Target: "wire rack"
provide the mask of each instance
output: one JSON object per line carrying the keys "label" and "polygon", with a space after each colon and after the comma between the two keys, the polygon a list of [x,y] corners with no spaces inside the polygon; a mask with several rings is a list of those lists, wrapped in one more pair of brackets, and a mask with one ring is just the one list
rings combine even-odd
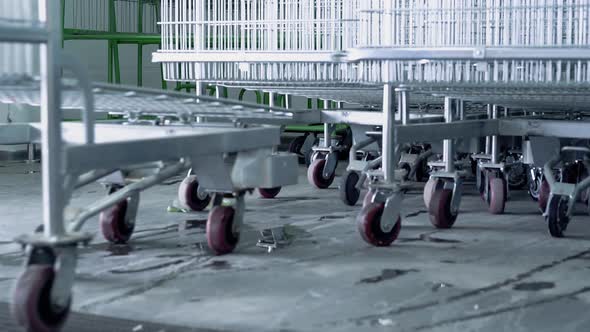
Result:
{"label": "wire rack", "polygon": [[[189,94],[150,89],[100,83],[94,83],[92,89],[94,104],[94,111],[120,115],[131,121],[139,120],[143,116],[153,116],[172,117],[183,123],[194,123],[197,116],[205,116],[212,119],[222,119],[243,122],[258,122],[271,123],[275,121],[283,123],[288,122],[298,123],[319,121],[319,116],[306,110],[287,110],[280,108],[204,96],[197,97]],[[0,75],[0,103],[15,104],[27,104],[33,106],[40,106],[39,80],[23,75]],[[62,84],[62,109],[84,109],[85,105],[82,92],[73,80],[65,80]]]}
{"label": "wire rack", "polygon": [[[505,105],[546,106],[570,109],[586,108],[590,86],[590,2],[583,0],[458,0],[414,1],[381,0],[367,2],[367,6],[359,12],[359,47],[348,52],[349,60],[357,62],[360,80],[367,83],[387,83],[402,84],[415,90],[427,90],[467,100],[484,100],[501,102]],[[560,96],[561,100],[556,101],[555,96]]]}
{"label": "wire rack", "polygon": [[[287,84],[299,94],[311,97],[374,104],[380,103],[380,97],[374,98],[374,85],[358,85],[356,65],[334,61],[333,54],[357,45],[358,22],[357,15],[363,1],[357,0],[286,0],[282,1],[246,0],[163,0],[161,25],[162,35],[162,47],[154,56],[154,60],[162,63],[165,80],[204,81],[230,86],[244,86],[269,91],[280,91]],[[357,88],[358,93],[353,95],[338,93],[337,87]],[[362,89],[370,90],[363,94]]]}

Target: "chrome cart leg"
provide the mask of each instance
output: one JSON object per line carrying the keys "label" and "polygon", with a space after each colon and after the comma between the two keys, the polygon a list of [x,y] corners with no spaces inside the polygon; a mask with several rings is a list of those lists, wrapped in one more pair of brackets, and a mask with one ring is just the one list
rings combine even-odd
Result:
{"label": "chrome cart leg", "polygon": [[[438,228],[451,228],[454,224],[458,216],[462,193],[462,175],[455,170],[453,141],[449,139],[443,140],[443,152],[444,172],[437,172],[431,175],[431,178],[425,187],[424,196],[425,203],[427,206],[431,223]],[[458,104],[455,100],[446,96],[444,104],[444,115],[446,123],[452,123],[454,119],[455,110]]]}
{"label": "chrome cart leg", "polygon": [[[23,273],[17,280],[13,298],[12,310],[19,323],[31,331],[50,331],[60,329],[67,317],[70,308],[76,264],[76,250],[79,243],[87,243],[91,237],[87,235],[67,233],[64,221],[64,211],[67,201],[65,187],[66,180],[63,174],[61,124],[60,110],[61,106],[60,90],[61,82],[61,67],[54,64],[60,63],[59,54],[61,50],[60,39],[51,37],[40,48],[41,103],[41,117],[42,129],[41,133],[43,217],[43,234],[21,236],[15,240],[25,247],[27,257]],[[39,0],[39,20],[46,23],[49,32],[61,31],[59,4],[45,0]],[[92,137],[91,133],[86,133],[89,141]]]}
{"label": "chrome cart leg", "polygon": [[[327,189],[333,182],[335,177],[335,173],[338,163],[338,151],[340,151],[340,147],[334,146],[332,143],[332,135],[335,129],[335,125],[331,124],[324,124],[324,135],[323,142],[317,147],[312,148],[313,151],[310,164],[307,175],[310,183],[311,184],[318,189]],[[329,110],[329,100],[324,100],[324,108]]]}
{"label": "chrome cart leg", "polygon": [[[484,183],[479,184],[483,187],[483,193],[482,197],[489,207],[489,212],[493,214],[500,214],[504,213],[506,203],[508,195],[508,183],[505,172],[505,165],[499,159],[499,144],[497,134],[490,137],[490,157],[489,162],[481,160],[478,166],[483,174],[482,178]],[[494,119],[499,119],[499,107],[493,104],[491,118]]]}
{"label": "chrome cart leg", "polygon": [[357,228],[362,238],[368,243],[375,246],[388,246],[396,240],[401,230],[401,220],[400,211],[403,198],[403,192],[402,188],[395,178],[396,158],[395,112],[394,93],[393,87],[389,84],[385,84],[383,91],[383,105],[384,121],[382,139],[382,167],[383,179],[370,184],[367,202],[357,217]]}
{"label": "chrome cart leg", "polygon": [[550,189],[550,193],[544,216],[547,222],[549,231],[552,236],[559,238],[563,237],[572,218],[577,199],[590,187],[590,176],[578,183],[557,182],[554,170],[560,163],[565,161],[566,153],[583,153],[586,159],[590,157],[590,149],[586,147],[567,146],[562,148],[557,155],[544,165],[544,171],[545,177]]}

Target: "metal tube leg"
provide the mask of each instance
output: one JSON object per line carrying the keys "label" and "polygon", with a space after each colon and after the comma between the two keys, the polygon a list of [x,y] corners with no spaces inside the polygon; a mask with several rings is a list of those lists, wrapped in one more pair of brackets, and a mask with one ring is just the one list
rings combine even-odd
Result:
{"label": "metal tube leg", "polygon": [[[443,142],[443,159],[445,166],[445,172],[453,172],[455,168],[454,165],[454,154],[453,139],[445,139]],[[445,97],[444,108],[444,112],[445,122],[449,123],[453,122],[453,105],[454,99],[447,97]]]}
{"label": "metal tube leg", "polygon": [[[485,149],[485,154],[487,155],[491,154],[491,138],[490,136],[486,136]],[[491,119],[492,117],[492,105],[487,105],[487,113],[488,119]]]}
{"label": "metal tube leg", "polygon": [[[203,95],[203,82],[199,81],[196,81],[195,84],[196,96],[198,97]],[[205,122],[204,118],[200,117],[196,117],[196,121],[197,123],[201,123]]]}
{"label": "metal tube leg", "polygon": [[276,96],[274,92],[269,92],[269,106],[271,107],[275,107],[275,98]]}
{"label": "metal tube leg", "polygon": [[35,154],[35,144],[33,143],[29,143],[27,146],[28,159],[27,160],[28,163],[32,163],[34,162]]}
{"label": "metal tube leg", "polygon": [[[499,136],[495,135],[491,137],[491,163],[494,164],[498,164],[499,155],[498,138],[498,137]],[[498,106],[494,105],[492,109],[492,118],[494,119],[498,119]]]}
{"label": "metal tube leg", "polygon": [[457,100],[457,101],[458,114],[459,120],[464,121],[465,119],[464,102],[463,100]]}
{"label": "metal tube leg", "polygon": [[[64,217],[63,212],[65,205],[65,198],[63,192],[64,179],[62,172],[62,157],[60,153],[62,148],[61,129],[61,116],[59,112],[61,107],[60,88],[61,84],[60,67],[53,64],[59,63],[59,53],[61,49],[61,40],[57,38],[51,38],[48,43],[40,46],[41,103],[42,141],[42,152],[43,216],[44,232],[45,237],[59,237],[65,234]],[[44,4],[46,11],[40,9],[40,21],[46,21],[50,31],[60,31],[60,14],[59,6]]]}
{"label": "metal tube leg", "polygon": [[[324,147],[328,149],[331,145],[331,141],[332,141],[331,137],[333,129],[332,125],[330,124],[325,123],[324,126]],[[324,109],[329,109],[329,103],[331,103],[327,100],[324,100]]]}
{"label": "metal tube leg", "polygon": [[396,145],[395,138],[395,114],[394,97],[392,85],[388,84],[385,84],[383,90],[383,108],[384,120],[382,140],[382,166],[385,183],[394,183],[395,167],[395,149]]}
{"label": "metal tube leg", "polygon": [[408,125],[409,123],[409,109],[408,96],[408,92],[406,88],[396,88],[395,91],[396,91],[398,100],[397,99],[398,104],[398,108],[400,113],[402,125]]}

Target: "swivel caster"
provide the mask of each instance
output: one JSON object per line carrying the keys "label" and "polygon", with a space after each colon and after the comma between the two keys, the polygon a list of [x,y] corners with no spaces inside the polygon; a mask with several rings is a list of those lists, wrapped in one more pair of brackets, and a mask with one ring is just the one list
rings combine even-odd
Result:
{"label": "swivel caster", "polygon": [[258,191],[261,196],[262,197],[268,199],[272,199],[276,197],[280,192],[282,188],[280,187],[276,187],[274,188],[258,188]]}
{"label": "swivel caster", "polygon": [[433,226],[440,229],[447,229],[453,226],[458,216],[457,212],[453,212],[451,204],[453,197],[453,190],[445,188],[443,187],[434,189],[429,205],[429,218]]}
{"label": "swivel caster", "polygon": [[[105,240],[115,244],[123,244],[129,241],[134,231],[135,225],[135,217],[139,198],[139,194],[135,194],[135,195],[127,199],[122,200],[100,213],[99,218],[100,228]],[[114,193],[117,189],[112,189]]]}
{"label": "swivel caster", "polygon": [[182,207],[192,211],[203,211],[207,207],[210,202],[211,198],[207,193],[199,189],[199,183],[196,176],[192,175],[185,178],[181,183],[178,189],[178,201]]}
{"label": "swivel caster", "polygon": [[359,174],[354,171],[347,171],[341,179],[341,183],[339,187],[340,197],[341,199],[346,205],[353,206],[358,202],[360,195],[360,191],[357,187],[358,182],[360,178]]}
{"label": "swivel caster", "polygon": [[[223,255],[233,252],[237,245],[239,240],[239,231],[242,221],[245,208],[243,195],[239,195],[236,199],[236,204],[233,206],[215,205],[210,212],[208,218],[206,226],[206,234],[209,248],[217,255]],[[222,196],[216,193],[215,198]]]}
{"label": "swivel caster", "polygon": [[311,164],[308,169],[307,175],[309,183],[319,189],[327,189],[333,183],[335,176],[334,172],[328,177],[324,177],[324,168],[326,164],[326,159],[315,159]]}
{"label": "swivel caster", "polygon": [[[28,331],[33,332],[55,332],[60,331],[66,320],[69,314],[71,305],[70,298],[65,305],[60,306],[53,303],[51,299],[51,292],[55,282],[56,273],[54,269],[55,261],[53,257],[50,261],[39,261],[29,263],[25,270],[17,280],[13,295],[11,310],[18,323]],[[33,250],[33,254],[40,250],[45,251],[47,250],[39,248]]]}
{"label": "swivel caster", "polygon": [[550,195],[550,189],[549,184],[544,178],[539,189],[538,200],[539,207],[542,213],[545,213]]}
{"label": "swivel caster", "polygon": [[568,211],[568,198],[562,196],[556,195],[551,197],[547,210],[545,217],[548,224],[549,232],[553,237],[560,238],[564,236],[564,231],[566,230],[570,220],[570,218],[567,213]]}
{"label": "swivel caster", "polygon": [[491,177],[489,180],[488,196],[489,212],[492,214],[503,214],[505,209],[506,197],[506,183],[503,178]]}
{"label": "swivel caster", "polygon": [[357,218],[357,227],[360,234],[364,241],[374,246],[381,247],[385,247],[391,245],[397,238],[401,230],[401,219],[399,216],[393,227],[389,230],[384,230],[382,226],[382,218],[387,218],[391,216],[384,216],[383,213],[385,209],[385,203],[370,203],[363,208]]}

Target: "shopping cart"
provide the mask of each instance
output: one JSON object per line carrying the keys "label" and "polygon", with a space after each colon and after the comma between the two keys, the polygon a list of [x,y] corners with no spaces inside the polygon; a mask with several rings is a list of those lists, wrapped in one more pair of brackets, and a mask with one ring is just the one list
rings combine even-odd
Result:
{"label": "shopping cart", "polygon": [[[319,112],[329,111],[330,101],[368,106],[380,106],[382,102],[381,87],[358,82],[356,64],[334,61],[333,54],[357,45],[358,35],[358,10],[365,1],[353,0],[288,0],[284,1],[180,0],[161,0],[162,16],[160,24],[162,32],[162,48],[152,56],[154,61],[162,63],[165,79],[175,81],[196,81],[198,94],[203,82],[225,86],[265,91],[270,93],[269,101],[273,102],[275,94],[296,95],[325,100],[323,108]],[[337,123],[325,123],[323,139],[313,150],[309,159],[308,180],[317,188],[327,188],[333,183],[339,153],[350,146],[335,144],[331,138]],[[371,123],[369,114],[367,120],[352,128],[356,143],[368,139],[364,132],[377,130]],[[314,136],[308,136],[297,141],[299,147],[313,146]],[[366,164],[361,162],[356,170],[361,171]],[[378,150],[377,145],[371,145],[371,149]],[[351,155],[353,159],[358,161],[356,155]]]}
{"label": "shopping cart", "polygon": [[[505,165],[498,160],[498,136],[550,136],[589,139],[590,127],[585,120],[568,121],[565,115],[571,112],[587,112],[590,86],[590,35],[588,31],[590,4],[586,1],[520,1],[516,0],[406,1],[383,0],[370,2],[375,7],[363,9],[361,16],[361,37],[366,36],[357,48],[346,51],[345,60],[358,65],[362,82],[384,84],[384,111],[390,116],[383,129],[383,177],[371,184],[370,204],[366,205],[358,218],[359,230],[367,242],[377,245],[388,245],[396,238],[401,227],[399,213],[404,187],[394,180],[393,173],[394,149],[395,144],[418,139],[430,141],[444,138],[444,171],[432,174],[424,193],[432,224],[440,228],[452,227],[458,215],[461,197],[462,174],[456,171],[454,162],[455,148],[452,139],[474,136],[489,136],[491,143],[490,161],[478,163],[484,174],[483,195],[493,213],[502,213],[507,196]],[[392,120],[394,87],[402,88],[409,93],[445,96],[445,124],[396,126]],[[463,103],[492,105],[491,120],[458,120]],[[506,112],[501,118],[500,106]],[[408,111],[401,107],[402,115]]]}
{"label": "shopping cart", "polygon": [[[133,231],[140,192],[191,168],[199,178],[200,186],[220,199],[223,194],[232,196],[234,203],[230,205],[216,198],[207,223],[208,244],[216,253],[226,253],[236,246],[245,211],[244,194],[256,187],[275,187],[294,183],[297,179],[295,155],[277,154],[274,150],[280,139],[280,127],[245,125],[250,120],[265,117],[280,121],[297,115],[291,112],[227,100],[156,90],[90,83],[84,70],[77,60],[61,51],[60,2],[40,0],[35,1],[0,1],[0,40],[4,56],[0,65],[0,101],[7,103],[22,103],[41,106],[41,124],[7,124],[0,126],[0,142],[23,141],[40,143],[42,148],[43,214],[42,233],[21,236],[15,239],[27,249],[24,273],[17,280],[13,302],[13,312],[19,323],[31,331],[58,331],[64,323],[70,310],[78,244],[88,244],[92,236],[80,229],[88,219],[101,213],[102,230],[107,239],[120,242],[127,240]],[[108,184],[110,194],[66,218],[65,210],[75,189],[98,180]],[[128,116],[127,124],[97,124],[94,119],[95,112],[117,112]],[[62,123],[60,108],[70,108],[82,111],[82,123]],[[162,126],[142,125],[143,114],[166,118]],[[192,119],[200,114],[225,120],[194,126]],[[123,175],[136,171],[142,174],[141,179],[129,184]],[[25,57],[31,49],[16,44],[38,44],[38,56]],[[72,80],[62,79],[62,72],[73,73]],[[241,110],[241,119],[235,119],[235,110]]]}

